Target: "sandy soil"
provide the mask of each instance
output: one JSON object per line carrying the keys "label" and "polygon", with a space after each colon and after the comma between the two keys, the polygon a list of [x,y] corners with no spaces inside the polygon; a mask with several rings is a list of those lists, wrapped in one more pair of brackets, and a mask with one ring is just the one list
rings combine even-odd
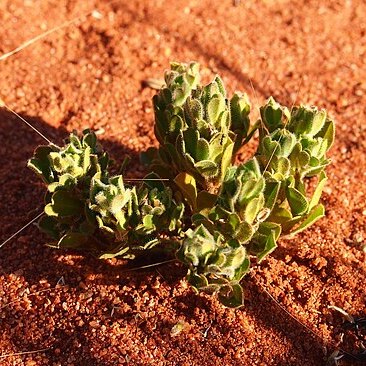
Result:
{"label": "sandy soil", "polygon": [[[325,218],[293,240],[281,240],[279,248],[245,280],[246,306],[239,310],[224,309],[216,300],[204,295],[197,296],[184,281],[185,269],[173,262],[151,270],[128,272],[123,260],[99,261],[89,256],[53,250],[44,246],[48,240],[32,225],[0,250],[0,365],[7,365],[276,365],[323,365],[337,346],[352,352],[360,351],[365,335],[356,335],[342,328],[343,317],[327,306],[335,305],[355,316],[366,316],[366,238],[366,22],[366,3],[361,0],[316,1],[308,0],[246,0],[235,6],[230,0],[152,1],[2,0],[0,4],[0,54],[7,52],[41,32],[97,8],[103,17],[90,17],[53,34],[0,63],[0,98],[52,140],[59,143],[69,130],[90,127],[99,131],[103,143],[120,162],[126,153],[133,157],[130,176],[139,177],[144,173],[138,162],[138,153],[156,143],[153,133],[152,90],[141,86],[147,77],[160,77],[172,60],[200,62],[207,80],[219,72],[230,90],[248,91],[255,108],[271,94],[283,103],[308,103],[327,108],[337,122],[337,141],[331,152],[333,163],[329,168],[329,184],[323,197],[327,212]],[[0,243],[41,211],[44,187],[25,165],[41,138],[10,113],[0,109]],[[309,328],[311,332],[296,321],[270,298],[269,292],[286,310]],[[180,321],[183,325],[183,331],[177,335],[170,331]],[[253,153],[250,149],[241,153],[241,159]],[[16,353],[43,350],[21,356]]]}

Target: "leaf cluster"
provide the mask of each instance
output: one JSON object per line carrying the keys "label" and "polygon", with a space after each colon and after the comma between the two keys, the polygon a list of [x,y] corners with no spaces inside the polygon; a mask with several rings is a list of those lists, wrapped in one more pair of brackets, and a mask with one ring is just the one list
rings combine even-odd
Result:
{"label": "leaf cluster", "polygon": [[[187,279],[197,291],[216,293],[223,304],[232,307],[242,306],[244,297],[240,281],[250,269],[251,263],[260,262],[276,248],[278,239],[282,233],[293,235],[307,228],[324,215],[324,207],[319,201],[327,179],[325,169],[330,162],[326,155],[334,140],[334,124],[325,111],[302,105],[290,109],[277,103],[272,97],[261,107],[259,120],[251,125],[249,117],[251,107],[247,95],[237,92],[229,99],[221,78],[217,76],[207,85],[201,86],[198,64],[173,63],[165,75],[165,84],[153,99],[155,115],[155,134],[159,142],[159,148],[150,148],[140,156],[151,172],[140,185],[125,184],[121,175],[111,177],[108,171],[110,160],[97,141],[94,133],[86,129],[80,137],[73,132],[63,148],[52,145],[38,147],[28,165],[41,176],[47,186],[45,214],[38,225],[54,239],[54,246],[66,248],[87,249],[104,258],[120,255],[129,258],[139,254],[144,255],[157,246],[168,251],[188,267]],[[238,165],[233,164],[237,151],[243,147],[257,131],[259,136],[257,151],[251,159]],[[168,178],[168,184],[164,185],[158,178]]]}
{"label": "leaf cluster", "polygon": [[37,147],[33,158],[29,160],[28,166],[41,176],[47,187],[45,198],[45,214],[38,224],[41,230],[50,235],[53,240],[49,245],[54,247],[87,250],[102,258],[121,256],[131,259],[144,249],[150,249],[159,244],[160,238],[163,234],[177,235],[181,231],[184,208],[183,203],[176,203],[170,188],[161,184],[151,187],[144,182],[138,186],[125,186],[122,175],[110,176],[108,172],[109,162],[108,154],[104,152],[98,143],[95,134],[89,130],[85,130],[80,137],[73,132],[63,148],[54,145]]}

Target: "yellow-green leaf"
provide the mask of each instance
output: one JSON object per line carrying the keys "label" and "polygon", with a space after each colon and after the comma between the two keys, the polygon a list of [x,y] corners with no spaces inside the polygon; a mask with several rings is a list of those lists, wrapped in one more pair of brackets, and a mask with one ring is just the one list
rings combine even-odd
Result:
{"label": "yellow-green leaf", "polygon": [[196,211],[197,189],[196,186],[196,182],[193,176],[185,172],[182,172],[175,177],[174,181],[180,189],[185,199],[186,199],[193,210],[194,211]]}

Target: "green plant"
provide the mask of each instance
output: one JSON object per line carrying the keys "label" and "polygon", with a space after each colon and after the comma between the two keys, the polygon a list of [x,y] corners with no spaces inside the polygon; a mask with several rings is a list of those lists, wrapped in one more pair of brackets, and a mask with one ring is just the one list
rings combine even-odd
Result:
{"label": "green plant", "polygon": [[109,160],[107,154],[103,152],[93,132],[85,130],[80,138],[75,133],[71,133],[69,140],[63,149],[53,145],[38,147],[28,165],[32,169],[39,175],[47,185],[48,190],[45,196],[45,214],[39,222],[40,229],[50,235],[55,240],[49,245],[60,248],[87,249],[102,258],[112,257],[117,255],[132,258],[144,249],[150,249],[159,244],[160,237],[166,233],[178,234],[181,229],[184,206],[181,202],[176,204],[173,198],[171,189],[160,183],[152,187],[143,183],[138,186],[125,187],[122,175],[110,177],[108,171]]}
{"label": "green plant", "polygon": [[[146,254],[155,248],[163,249],[174,256],[188,267],[187,279],[197,291],[216,293],[223,304],[232,307],[242,306],[244,296],[240,282],[250,268],[251,261],[259,262],[275,249],[281,233],[295,234],[305,229],[324,215],[324,207],[319,201],[326,181],[325,168],[330,162],[326,155],[334,140],[334,124],[324,111],[312,107],[300,106],[289,109],[279,104],[272,97],[260,110],[260,119],[251,126],[249,121],[250,105],[246,94],[235,93],[229,100],[222,81],[217,75],[207,86],[200,86],[198,63],[185,64],[173,63],[165,76],[165,85],[153,99],[155,114],[155,134],[160,144],[159,148],[151,148],[141,154],[142,161],[149,166],[151,173],[138,185],[125,184],[122,175],[110,176],[108,155],[103,151],[93,132],[86,130],[80,137],[73,132],[63,148],[52,145],[38,147],[28,165],[46,182],[45,215],[39,222],[39,227],[53,238],[52,246],[88,250],[102,258],[121,256],[128,258]],[[246,144],[257,130],[259,134],[258,147],[254,157],[244,163],[233,165],[235,153]],[[168,178],[166,186],[160,178]]]}
{"label": "green plant", "polygon": [[[326,157],[326,153],[332,145],[334,138],[334,122],[328,118],[325,110],[319,110],[314,107],[299,106],[294,108],[290,111],[270,98],[267,104],[261,108],[262,123],[260,130],[260,139],[256,156],[261,165],[265,178],[269,185],[278,186],[276,203],[273,207],[269,220],[280,224],[283,231],[295,233],[304,229],[324,215],[324,206],[318,202],[327,179],[324,169],[331,162]],[[317,184],[314,190],[310,192],[306,179],[311,177],[316,177]],[[293,230],[296,224],[297,228]]]}
{"label": "green plant", "polygon": [[[203,190],[216,194],[225,176],[227,169],[231,166],[235,152],[239,149],[248,134],[250,105],[247,96],[236,93],[229,101],[222,81],[217,75],[212,82],[203,87],[199,83],[199,74],[198,65],[194,63],[187,65],[174,63],[171,70],[165,74],[166,87],[162,88],[153,99],[155,114],[155,134],[160,144],[159,149],[151,148],[144,156],[146,161],[162,176],[174,179],[179,186],[187,178],[179,173],[189,174],[196,183],[199,191]],[[191,205],[194,209],[196,204],[192,200]]]}
{"label": "green plant", "polygon": [[204,291],[208,293],[217,293],[221,302],[226,306],[235,307],[242,305],[243,301],[243,291],[240,285],[240,281],[249,270],[250,266],[250,262],[245,247],[241,245],[235,240],[225,241],[224,236],[216,231],[212,234],[205,226],[201,224],[194,230],[188,229],[184,240],[180,249],[176,256],[189,267],[188,272],[187,279],[197,291]]}

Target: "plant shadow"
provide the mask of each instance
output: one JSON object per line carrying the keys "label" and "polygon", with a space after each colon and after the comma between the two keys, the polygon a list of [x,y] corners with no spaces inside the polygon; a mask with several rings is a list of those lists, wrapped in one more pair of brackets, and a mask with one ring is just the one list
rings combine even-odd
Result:
{"label": "plant shadow", "polygon": [[[75,326],[74,334],[66,334],[62,327],[56,327],[53,334],[47,334],[35,323],[33,314],[24,308],[24,297],[36,302],[42,299],[57,298],[63,291],[60,284],[64,284],[66,289],[81,297],[87,292],[89,287],[114,285],[119,286],[128,285],[138,289],[152,273],[152,277],[161,276],[153,267],[136,271],[135,267],[147,266],[170,259],[158,253],[129,262],[121,259],[100,260],[87,253],[56,250],[45,245],[48,239],[41,233],[35,225],[30,225],[0,247],[0,276],[4,278],[6,286],[11,287],[15,281],[19,285],[17,301],[5,296],[0,302],[1,324],[9,331],[11,344],[20,351],[27,349],[42,349],[50,345],[50,350],[46,351],[43,356],[54,362],[66,359],[68,354],[79,360],[84,360],[78,365],[109,365],[108,361],[94,357],[88,347],[88,338],[84,334],[92,334],[92,327],[86,324],[81,327]],[[31,157],[36,146],[48,144],[43,138],[13,114],[0,108],[0,152],[4,158],[0,167],[0,214],[0,244],[9,238],[43,210],[43,197],[45,193],[45,187],[36,174],[26,167],[27,160]],[[101,143],[114,159],[121,161],[127,154],[131,159],[129,176],[135,172],[143,175],[143,171],[139,166],[139,153],[108,139],[100,138]],[[64,127],[54,128],[40,118],[23,114],[19,115],[47,138],[57,145],[61,145],[69,133]],[[36,333],[41,335],[35,340],[26,340],[18,336],[24,332],[11,332],[10,328],[17,327],[20,318],[22,329],[34,331],[34,326],[38,329]],[[173,262],[161,271],[172,286],[183,277],[182,271],[171,271]],[[122,296],[121,302],[134,306],[133,296]],[[102,303],[110,312],[113,307],[113,301],[107,300]],[[125,313],[124,318],[133,320],[134,314]],[[115,173],[119,169],[115,164]],[[45,288],[45,282],[50,286]]]}
{"label": "plant shadow", "polygon": [[[26,166],[28,160],[37,146],[49,144],[43,138],[13,114],[4,109],[0,109],[0,123],[2,127],[0,134],[2,156],[8,156],[3,161],[0,168],[0,180],[2,189],[0,193],[0,219],[2,223],[0,230],[0,244],[5,241],[43,210],[43,197],[46,190],[39,177]],[[0,274],[10,273],[16,270],[21,270],[23,275],[29,283],[37,283],[52,268],[56,274],[53,281],[60,277],[66,264],[62,260],[64,251],[60,251],[44,246],[48,239],[32,224],[1,247],[0,268]],[[126,176],[140,178],[135,176],[136,171],[143,176],[144,172],[139,163],[139,153],[111,140],[99,138],[102,146],[110,154],[114,164],[111,170],[113,174],[119,171],[117,162],[122,162],[123,158],[127,156],[131,158]],[[72,267],[88,269],[92,274],[110,268],[113,273],[120,272],[122,268],[127,268],[125,260],[101,261],[88,254],[72,251],[68,251],[74,258]],[[40,118],[23,114],[19,114],[33,127],[56,145],[61,145],[70,133],[64,127],[54,128]],[[152,254],[147,258],[142,258],[131,262],[129,267],[143,266],[169,259],[159,254]],[[21,258],[21,262],[8,260],[9,257],[17,257],[16,252],[21,255],[27,250],[29,250],[26,257]],[[42,252],[42,257],[38,256]]]}

